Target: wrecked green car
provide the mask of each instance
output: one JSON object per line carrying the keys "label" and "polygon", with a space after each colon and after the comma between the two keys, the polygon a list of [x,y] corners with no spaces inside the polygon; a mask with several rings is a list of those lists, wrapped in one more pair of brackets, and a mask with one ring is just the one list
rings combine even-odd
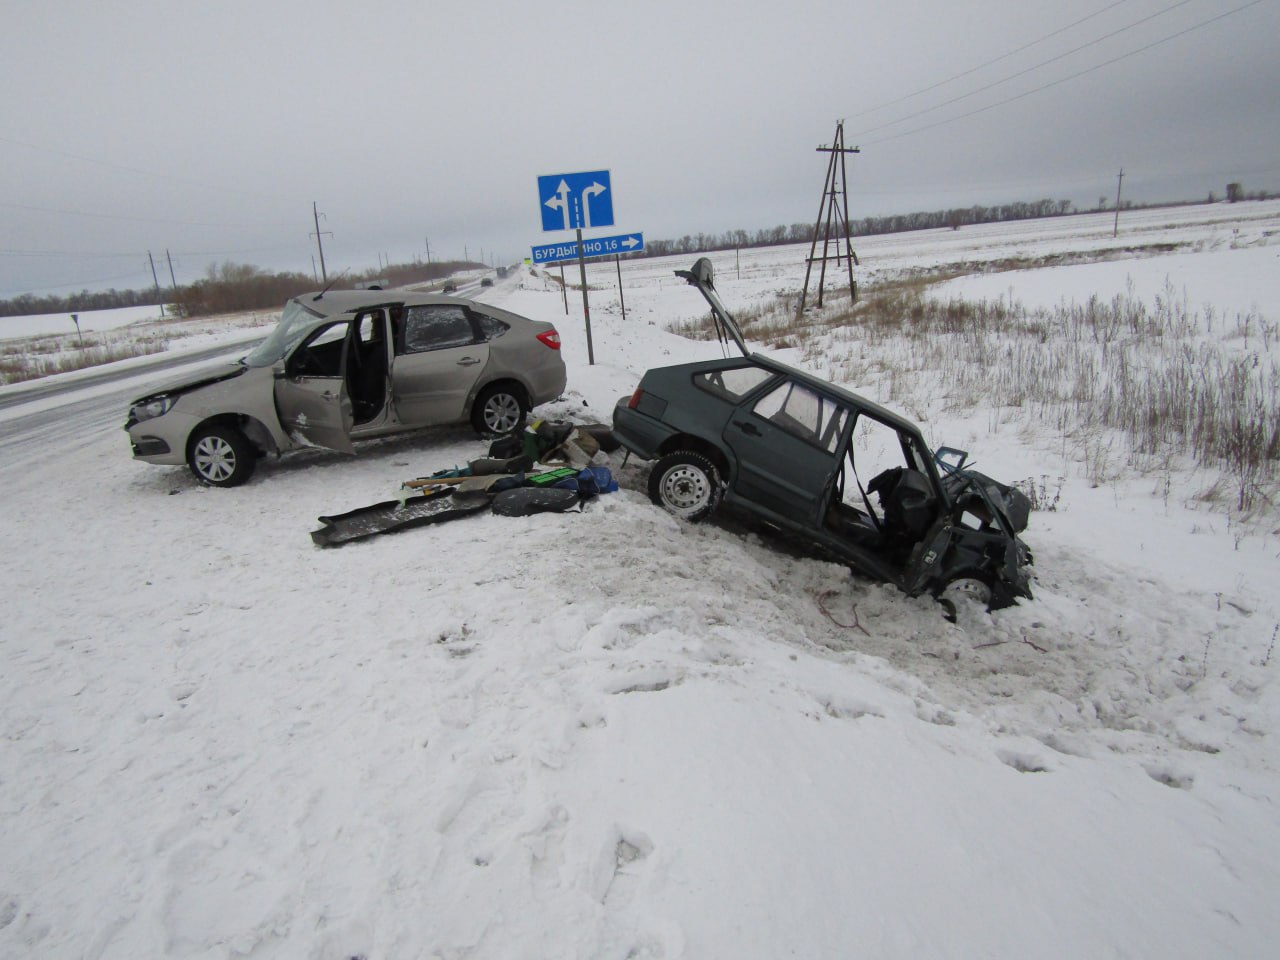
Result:
{"label": "wrecked green car", "polygon": [[957,598],[968,597],[995,609],[1029,597],[1031,553],[1018,534],[1025,529],[1031,505],[1024,493],[965,467],[968,454],[945,446],[931,454],[917,425],[877,404],[819,378],[747,349],[742,333],[716,293],[711,262],[703,257],[690,270],[675,272],[703,293],[721,330],[736,343],[743,356],[651,369],[631,396],[620,399],[614,411],[613,433],[630,454],[654,462],[647,485],[653,502],[690,522],[709,518],[722,504],[802,539],[866,577],[895,584],[909,595],[929,594],[944,601],[953,617]]}

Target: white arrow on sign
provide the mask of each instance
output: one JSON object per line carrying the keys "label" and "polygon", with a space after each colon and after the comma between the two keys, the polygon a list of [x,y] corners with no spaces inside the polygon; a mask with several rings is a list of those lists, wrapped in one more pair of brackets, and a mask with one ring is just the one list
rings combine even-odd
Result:
{"label": "white arrow on sign", "polygon": [[590,216],[590,198],[602,194],[607,188],[599,182],[593,181],[592,184],[586,187],[582,191],[583,203],[583,226],[588,229],[591,227]]}
{"label": "white arrow on sign", "polygon": [[639,241],[633,236],[628,236],[625,240],[621,241],[621,245],[628,248],[633,248],[639,245]]}
{"label": "white arrow on sign", "polygon": [[545,202],[545,205],[553,209],[558,208],[561,210],[564,224],[563,229],[570,229],[570,216],[568,198],[571,191],[566,181],[562,179],[557,189],[555,196]]}

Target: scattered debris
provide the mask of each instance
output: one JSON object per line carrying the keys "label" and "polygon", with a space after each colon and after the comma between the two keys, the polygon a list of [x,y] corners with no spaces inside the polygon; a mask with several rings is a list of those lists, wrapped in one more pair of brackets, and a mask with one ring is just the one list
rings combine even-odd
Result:
{"label": "scattered debris", "polygon": [[[592,463],[605,444],[597,432],[567,422],[537,421],[523,431],[499,439],[490,446],[489,456],[402,483],[397,499],[369,505],[338,515],[318,517],[321,527],[310,534],[315,544],[322,547],[338,546],[352,541],[454,519],[490,509],[501,516],[524,516],[541,512],[566,512],[601,494],[619,489],[608,466]],[[534,463],[559,462],[566,459],[569,464],[531,473]],[[520,443],[520,450],[513,452],[512,440]]]}

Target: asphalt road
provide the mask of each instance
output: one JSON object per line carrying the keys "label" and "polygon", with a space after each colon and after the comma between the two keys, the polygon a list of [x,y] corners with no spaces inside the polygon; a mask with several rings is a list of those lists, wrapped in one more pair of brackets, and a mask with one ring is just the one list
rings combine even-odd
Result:
{"label": "asphalt road", "polygon": [[128,442],[123,430],[128,405],[151,388],[199,366],[232,361],[246,353],[259,336],[252,340],[227,343],[174,356],[157,355],[150,363],[99,370],[7,389],[0,392],[0,458],[8,468],[48,457],[50,451],[62,448],[63,441],[114,429],[120,431],[122,456],[128,456]]}

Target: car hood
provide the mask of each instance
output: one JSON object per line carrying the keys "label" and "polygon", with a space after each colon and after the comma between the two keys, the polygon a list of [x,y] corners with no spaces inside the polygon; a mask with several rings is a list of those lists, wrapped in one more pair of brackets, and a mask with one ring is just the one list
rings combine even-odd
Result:
{"label": "car hood", "polygon": [[150,391],[134,403],[139,403],[148,398],[161,395],[177,396],[208,385],[235,378],[244,374],[248,368],[237,361],[234,365],[227,365],[178,378]]}

